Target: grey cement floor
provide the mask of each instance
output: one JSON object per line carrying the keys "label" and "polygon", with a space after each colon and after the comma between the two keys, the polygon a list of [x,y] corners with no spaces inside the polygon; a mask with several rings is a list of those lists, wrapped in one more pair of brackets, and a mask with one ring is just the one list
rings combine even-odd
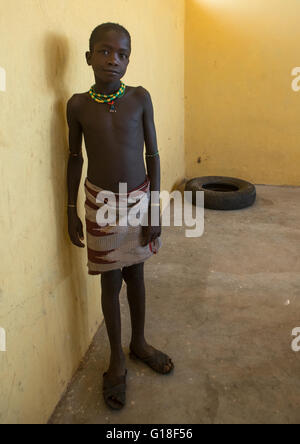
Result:
{"label": "grey cement floor", "polygon": [[[175,365],[173,375],[159,375],[141,362],[131,361],[127,355],[127,405],[120,411],[111,411],[105,404],[102,397],[102,374],[107,368],[109,360],[109,344],[104,323],[100,328],[84,361],[74,378],[67,393],[58,406],[51,419],[51,424],[163,424],[284,423],[300,423],[300,353],[291,351],[292,330],[300,325],[300,187],[258,186],[257,199],[254,207],[228,212],[205,210],[205,232],[201,238],[185,238],[185,227],[163,227],[162,241],[163,245],[158,255],[148,260],[145,265],[147,299],[146,314],[146,340],[170,355]],[[130,317],[124,286],[120,296],[122,314],[123,344],[126,355],[130,338]]]}

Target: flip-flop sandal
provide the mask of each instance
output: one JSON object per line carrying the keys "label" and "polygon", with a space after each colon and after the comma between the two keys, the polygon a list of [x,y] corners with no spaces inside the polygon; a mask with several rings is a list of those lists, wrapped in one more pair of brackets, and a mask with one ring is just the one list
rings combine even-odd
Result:
{"label": "flip-flop sandal", "polygon": [[115,410],[119,410],[125,406],[126,400],[126,384],[127,368],[125,374],[117,378],[117,383],[111,385],[108,381],[106,377],[108,372],[103,372],[103,393],[104,399],[107,405],[111,408]]}
{"label": "flip-flop sandal", "polygon": [[[168,374],[174,369],[174,365],[171,359],[171,358],[164,353],[158,350],[153,347],[155,351],[156,352],[152,355],[147,356],[143,358],[139,356],[130,348],[130,352],[129,354],[130,358],[136,360],[136,359],[140,360],[145,363],[149,366],[155,371],[162,374]],[[164,370],[165,365],[169,364],[173,365],[168,369],[170,370]]]}

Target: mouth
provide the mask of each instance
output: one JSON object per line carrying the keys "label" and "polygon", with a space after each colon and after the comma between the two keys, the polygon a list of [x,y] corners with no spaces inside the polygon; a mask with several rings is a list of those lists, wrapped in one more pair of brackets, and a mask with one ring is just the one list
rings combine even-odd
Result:
{"label": "mouth", "polygon": [[120,74],[120,73],[114,70],[103,70],[108,73],[114,74],[118,75],[116,74]]}

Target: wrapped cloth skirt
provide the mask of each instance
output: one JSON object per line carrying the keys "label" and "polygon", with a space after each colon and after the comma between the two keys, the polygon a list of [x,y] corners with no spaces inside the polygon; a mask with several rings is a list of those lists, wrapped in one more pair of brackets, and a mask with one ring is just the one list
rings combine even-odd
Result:
{"label": "wrapped cloth skirt", "polygon": [[150,181],[147,175],[145,182],[138,187],[126,193],[114,193],[111,191],[103,189],[91,183],[88,178],[85,179],[84,186],[86,196],[85,209],[87,256],[88,275],[96,275],[108,271],[143,262],[158,252],[162,244],[160,236],[153,241],[144,246],[143,231],[142,221],[148,220],[148,208],[150,197]]}

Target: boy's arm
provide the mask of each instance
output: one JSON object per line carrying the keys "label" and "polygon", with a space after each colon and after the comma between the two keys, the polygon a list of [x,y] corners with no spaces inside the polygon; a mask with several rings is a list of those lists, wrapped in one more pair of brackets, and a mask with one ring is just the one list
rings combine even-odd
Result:
{"label": "boy's arm", "polygon": [[[158,152],[156,132],[155,128],[153,107],[151,97],[148,91],[141,87],[141,91],[143,96],[143,121],[144,135],[146,150],[146,160],[147,172],[150,182],[150,198],[148,214],[148,225],[144,227],[144,244],[145,246],[150,242],[154,241],[157,237],[161,235],[161,225],[159,201],[160,187],[160,158],[157,154]],[[154,225],[152,221],[152,216],[154,219]],[[152,191],[156,191],[153,196]]]}
{"label": "boy's arm", "polygon": [[[160,159],[159,155],[151,156],[158,152],[156,132],[154,121],[154,113],[153,106],[150,94],[147,90],[141,87],[142,92],[143,96],[143,119],[144,135],[146,151],[146,158],[147,173],[149,177],[150,181],[150,191],[158,191],[158,196],[160,192]],[[150,196],[150,203],[159,203],[159,199],[153,199],[152,193]]]}
{"label": "boy's arm", "polygon": [[76,211],[76,206],[79,186],[81,178],[83,162],[82,151],[82,129],[79,121],[76,116],[78,108],[78,99],[73,95],[69,100],[67,104],[67,120],[69,128],[69,156],[67,172],[68,200],[68,205],[75,205],[75,209]]}
{"label": "boy's arm", "polygon": [[78,119],[77,118],[77,114],[79,107],[78,96],[77,98],[74,94],[69,100],[67,104],[67,120],[69,128],[69,157],[67,171],[68,203],[68,229],[70,238],[73,244],[79,247],[84,247],[84,245],[79,239],[84,239],[83,232],[83,226],[81,221],[77,214],[77,200],[82,171],[83,162],[82,151],[82,128]]}

